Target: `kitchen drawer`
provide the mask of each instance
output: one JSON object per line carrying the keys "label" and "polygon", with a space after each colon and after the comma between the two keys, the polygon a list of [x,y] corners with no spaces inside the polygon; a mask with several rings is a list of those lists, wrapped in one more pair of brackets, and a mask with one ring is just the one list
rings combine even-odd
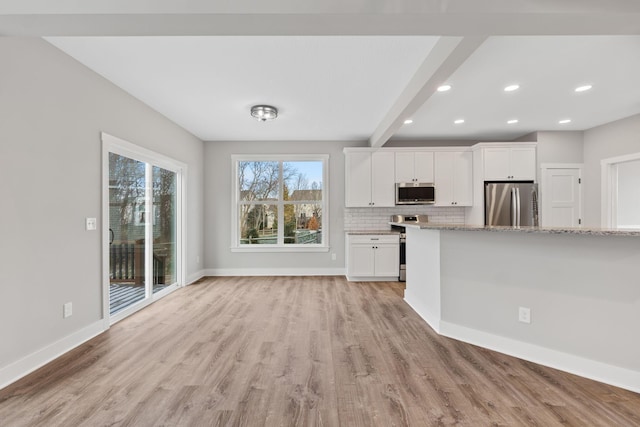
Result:
{"label": "kitchen drawer", "polygon": [[399,235],[394,234],[392,235],[350,235],[349,240],[351,244],[384,244],[382,243],[399,244]]}

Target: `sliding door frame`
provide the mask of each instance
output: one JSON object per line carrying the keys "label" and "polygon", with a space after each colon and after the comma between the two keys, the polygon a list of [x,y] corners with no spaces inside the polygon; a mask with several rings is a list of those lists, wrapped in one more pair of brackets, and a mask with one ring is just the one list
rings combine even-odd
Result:
{"label": "sliding door frame", "polygon": [[[105,329],[117,322],[181,287],[186,284],[186,184],[187,168],[186,164],[103,132],[102,135],[102,270],[103,301],[102,308],[102,317]],[[110,255],[109,244],[110,240],[109,225],[109,153],[116,154],[146,163],[146,177],[147,185],[152,185],[149,170],[156,166],[176,173],[176,281],[157,293],[153,294],[153,283],[148,280],[153,274],[151,264],[145,268],[145,299],[126,308],[111,317],[109,296],[110,290]],[[151,256],[153,241],[151,233],[151,227],[145,227],[145,263],[148,264]],[[151,196],[146,202],[146,212],[153,212]]]}

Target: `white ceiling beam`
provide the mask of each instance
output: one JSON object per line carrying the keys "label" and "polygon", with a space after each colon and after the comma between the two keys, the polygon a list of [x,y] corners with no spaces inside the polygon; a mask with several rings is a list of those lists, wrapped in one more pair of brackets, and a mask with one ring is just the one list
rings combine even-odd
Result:
{"label": "white ceiling beam", "polygon": [[511,11],[502,13],[487,11],[434,12],[396,13],[136,13],[111,14],[101,13],[90,13],[0,14],[0,35],[9,36],[163,36],[270,35],[432,35],[441,36],[494,35],[629,35],[640,34],[640,10],[628,12],[612,10],[597,12],[536,13]]}
{"label": "white ceiling beam", "polygon": [[487,37],[477,36],[440,38],[416,72],[396,101],[382,120],[370,138],[369,145],[374,148],[383,146],[403,124],[405,119],[409,118],[436,92],[438,87],[447,81],[452,74],[477,50]]}
{"label": "white ceiling beam", "polygon": [[583,12],[598,13],[616,11],[623,13],[640,11],[640,4],[635,0],[549,0],[545,1],[515,0],[385,0],[350,2],[342,0],[273,0],[266,2],[258,2],[251,0],[220,1],[202,0],[177,1],[171,0],[39,0],[1,0],[0,5],[0,14],[114,14],[245,14],[249,13],[270,14],[369,14],[464,13],[499,13],[526,12],[535,14],[552,13],[570,13]]}

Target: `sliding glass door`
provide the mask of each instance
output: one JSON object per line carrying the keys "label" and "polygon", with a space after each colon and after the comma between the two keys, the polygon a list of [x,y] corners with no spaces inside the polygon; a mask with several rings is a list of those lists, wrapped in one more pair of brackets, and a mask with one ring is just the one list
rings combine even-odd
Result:
{"label": "sliding glass door", "polygon": [[113,153],[109,153],[109,231],[110,235],[109,250],[109,268],[110,276],[109,299],[109,311],[112,315],[146,298],[146,280],[147,276],[146,261],[146,223],[145,219],[146,169],[145,163]]}
{"label": "sliding glass door", "polygon": [[[121,143],[106,144],[105,153],[108,158],[108,191],[106,195],[108,202],[108,262],[104,262],[108,269],[108,311],[111,322],[117,321],[176,288],[179,284],[181,267],[180,262],[181,235],[180,212],[182,169],[165,159],[155,159],[142,149],[133,149]],[[109,141],[109,135],[103,135],[103,140]]]}
{"label": "sliding glass door", "polygon": [[176,173],[153,165],[152,171],[153,189],[153,239],[153,283],[152,292],[156,293],[162,290],[167,286],[176,283]]}

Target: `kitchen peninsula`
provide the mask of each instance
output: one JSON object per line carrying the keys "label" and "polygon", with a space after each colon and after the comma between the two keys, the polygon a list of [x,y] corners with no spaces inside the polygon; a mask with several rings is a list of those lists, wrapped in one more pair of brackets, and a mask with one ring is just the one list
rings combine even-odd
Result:
{"label": "kitchen peninsula", "polygon": [[525,228],[424,224],[407,226],[407,280],[405,300],[434,330],[443,335],[631,390],[640,392],[640,343],[637,339],[640,320],[640,230],[628,231],[593,229]]}

